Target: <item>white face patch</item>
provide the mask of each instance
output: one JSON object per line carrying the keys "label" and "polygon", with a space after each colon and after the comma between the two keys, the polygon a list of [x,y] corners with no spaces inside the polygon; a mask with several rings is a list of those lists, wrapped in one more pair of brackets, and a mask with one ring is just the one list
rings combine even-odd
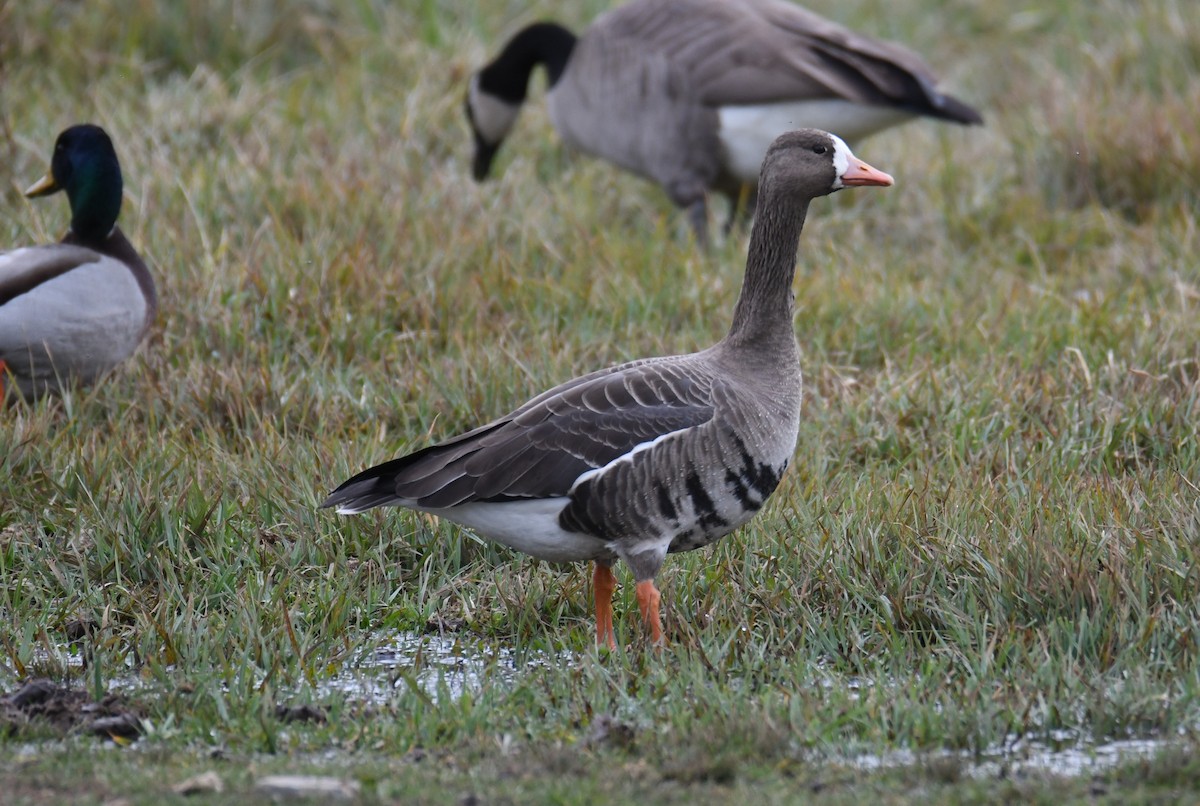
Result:
{"label": "white face patch", "polygon": [[468,98],[474,127],[488,144],[496,145],[504,139],[512,128],[519,112],[521,106],[511,104],[486,93],[479,88],[479,76],[474,75],[469,85]]}
{"label": "white face patch", "polygon": [[846,143],[836,135],[830,134],[834,147],[833,161],[835,169],[835,179],[831,188],[835,190],[844,188],[843,177],[852,163],[856,159]]}

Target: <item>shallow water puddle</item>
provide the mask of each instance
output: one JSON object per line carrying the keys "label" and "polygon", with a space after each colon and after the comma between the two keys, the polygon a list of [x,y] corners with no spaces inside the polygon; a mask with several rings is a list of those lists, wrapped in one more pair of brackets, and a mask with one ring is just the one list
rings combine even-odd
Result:
{"label": "shallow water puddle", "polygon": [[[436,702],[444,698],[451,700],[498,686],[508,686],[525,674],[549,667],[574,664],[579,659],[570,652],[551,653],[492,646],[473,636],[395,632],[372,635],[360,650],[333,675],[316,683],[317,701],[328,698],[347,699],[378,706],[394,698],[415,694]],[[1053,732],[1046,741],[1012,737],[978,755],[965,751],[935,751],[919,753],[902,749],[881,754],[833,755],[827,760],[866,771],[950,761],[961,763],[962,774],[975,778],[993,778],[1024,774],[1046,774],[1072,777],[1096,774],[1122,763],[1151,757],[1173,746],[1176,738],[1134,739],[1092,742],[1084,735],[1066,730]],[[131,693],[149,684],[135,673],[108,679],[109,692]],[[827,687],[841,686],[855,693],[876,683],[862,677],[839,680],[821,678],[819,685]],[[82,669],[82,655],[71,647],[61,646],[56,660],[71,669]]]}
{"label": "shallow water puddle", "polygon": [[[1054,744],[1034,740],[1016,739],[984,752],[981,759],[968,752],[934,752],[919,754],[905,749],[878,755],[868,753],[846,759],[849,765],[862,770],[875,770],[894,767],[905,767],[937,760],[962,760],[964,774],[974,778],[992,778],[1034,773],[1073,777],[1095,774],[1129,761],[1150,757],[1170,747],[1173,742],[1169,739],[1134,739],[1092,743],[1065,734],[1053,737]],[[1068,747],[1061,746],[1067,742],[1073,743]]]}
{"label": "shallow water puddle", "polygon": [[[480,639],[468,636],[391,632],[371,635],[363,643],[363,647],[334,674],[316,684],[317,693],[372,704],[381,704],[414,688],[434,702],[443,697],[454,700],[466,693],[513,682],[520,674],[558,664],[574,663],[573,654],[565,651],[556,655],[536,650],[515,651],[507,647],[493,647]],[[39,649],[34,660],[43,665],[53,664],[69,671],[69,677],[86,677],[83,652],[66,644],[54,647],[54,654]],[[131,693],[154,686],[133,670],[128,673],[109,677],[104,684],[109,692]]]}
{"label": "shallow water puddle", "polygon": [[1093,774],[1129,761],[1150,757],[1170,746],[1170,741],[1159,739],[1117,740],[1096,744],[1085,744],[1056,749],[1041,742],[1023,742],[1021,748],[1008,750],[1001,758],[990,759],[972,767],[969,774],[982,777],[995,777],[1007,771],[1035,771],[1064,776],[1079,776]]}
{"label": "shallow water puddle", "polygon": [[480,641],[458,636],[398,632],[384,637],[375,636],[361,652],[333,676],[316,684],[318,693],[338,695],[377,704],[413,689],[435,701],[442,697],[456,699],[468,692],[477,692],[489,687],[507,685],[523,673],[556,664],[573,662],[569,652],[556,656],[538,651],[515,652],[505,647],[495,648]]}

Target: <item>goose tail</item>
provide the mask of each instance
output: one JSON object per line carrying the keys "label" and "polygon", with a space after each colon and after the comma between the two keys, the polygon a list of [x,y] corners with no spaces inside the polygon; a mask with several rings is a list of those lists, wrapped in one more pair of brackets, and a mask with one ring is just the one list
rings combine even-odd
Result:
{"label": "goose tail", "polygon": [[964,125],[979,125],[983,123],[983,118],[980,112],[968,104],[948,94],[938,94],[934,100],[931,113],[933,116]]}
{"label": "goose tail", "polygon": [[344,482],[326,497],[320,508],[336,507],[337,514],[357,514],[376,507],[400,503],[401,499],[396,495],[396,472],[403,460],[394,460],[363,471]]}

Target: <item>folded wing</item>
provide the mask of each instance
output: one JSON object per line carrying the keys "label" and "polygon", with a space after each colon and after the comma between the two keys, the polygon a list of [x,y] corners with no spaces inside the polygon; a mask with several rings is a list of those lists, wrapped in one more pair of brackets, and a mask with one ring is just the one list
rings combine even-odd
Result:
{"label": "folded wing", "polygon": [[579,378],[546,392],[505,417],[447,441],[364,471],[342,484],[322,505],[353,513],[376,506],[394,504],[437,510],[469,502],[493,502],[565,496],[582,473],[598,468],[663,435],[700,425],[712,418],[711,385],[681,371],[677,360],[659,359],[632,363]]}

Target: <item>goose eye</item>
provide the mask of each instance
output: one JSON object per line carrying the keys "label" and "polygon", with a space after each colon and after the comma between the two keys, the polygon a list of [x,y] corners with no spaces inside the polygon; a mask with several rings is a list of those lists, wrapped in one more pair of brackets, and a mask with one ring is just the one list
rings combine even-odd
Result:
{"label": "goose eye", "polygon": [[817,145],[812,148],[813,153],[820,155],[826,154],[827,149],[824,145]]}

